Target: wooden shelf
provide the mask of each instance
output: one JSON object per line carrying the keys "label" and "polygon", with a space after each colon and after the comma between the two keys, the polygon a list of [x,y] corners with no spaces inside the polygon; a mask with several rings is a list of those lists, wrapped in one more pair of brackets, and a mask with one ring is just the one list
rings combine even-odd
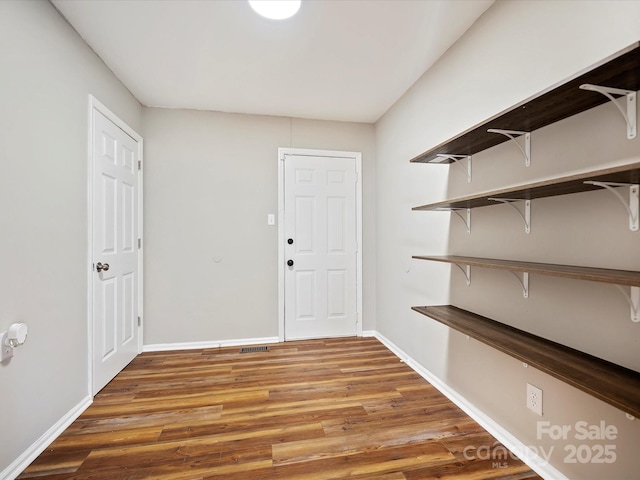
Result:
{"label": "wooden shelf", "polygon": [[640,41],[632,45],[573,77],[538,94],[500,113],[412,159],[411,162],[427,163],[436,160],[440,163],[451,163],[451,160],[441,161],[437,154],[464,155],[472,155],[509,140],[506,136],[486,132],[489,128],[530,132],[595,107],[608,101],[601,93],[580,90],[579,86],[585,83],[636,91],[640,89]]}
{"label": "wooden shelf", "polygon": [[[640,89],[640,41],[562,82],[494,116],[414,158],[410,162],[430,163],[452,163],[454,159],[441,156],[451,155],[458,161],[509,140],[508,136],[488,132],[489,129],[514,132],[531,132],[610,101],[595,87],[580,89],[581,84],[589,84],[604,87],[608,94],[627,95],[628,108],[635,108],[636,95],[630,92],[606,90],[612,88],[636,92]],[[412,307],[418,312],[491,346],[630,414],[640,418],[640,373],[493,320],[452,306]],[[621,184],[640,185],[640,162],[633,163],[498,189],[412,208],[425,211],[467,209],[467,220],[458,212],[470,232],[470,209],[519,200],[526,201],[524,214],[518,210],[525,222],[525,232],[530,230],[530,200],[589,191],[606,187],[624,201],[612,188]],[[640,272],[578,266],[459,256],[413,256],[414,259],[451,263],[460,267],[470,283],[470,266],[510,271],[518,276],[525,298],[529,293],[529,274],[535,274],[631,287],[631,295],[626,297],[631,305],[631,321],[638,322],[637,306],[640,283]],[[629,188],[629,227],[632,231],[638,230],[637,207],[638,186]],[[627,122],[627,138],[635,138],[632,120]],[[528,165],[528,135],[524,155]],[[472,176],[468,162],[468,180]],[[598,181],[600,185],[584,184]]]}
{"label": "wooden shelf", "polygon": [[565,265],[551,264],[471,257],[457,256],[412,256],[416,259],[434,261],[463,265],[477,266],[487,268],[559,277],[628,286],[640,286],[640,272],[634,271],[607,269]]}
{"label": "wooden shelf", "polygon": [[542,371],[640,419],[640,373],[526,332],[453,306],[432,306],[430,307],[411,307],[415,311],[444,324]]}
{"label": "wooden shelf", "polygon": [[603,188],[583,182],[590,181],[627,183],[640,184],[640,162],[630,164],[609,168],[531,183],[458,198],[412,208],[417,211],[430,211],[440,209],[473,208],[500,204],[488,198],[514,198],[526,200],[569,194],[601,189]]}

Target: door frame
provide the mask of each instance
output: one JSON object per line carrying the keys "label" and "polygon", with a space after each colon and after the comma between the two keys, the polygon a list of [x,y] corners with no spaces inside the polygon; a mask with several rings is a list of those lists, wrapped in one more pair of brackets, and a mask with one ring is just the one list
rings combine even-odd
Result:
{"label": "door frame", "polygon": [[284,207],[285,203],[284,180],[284,161],[287,156],[305,156],[355,159],[356,167],[356,235],[357,248],[356,257],[356,308],[357,336],[362,336],[363,329],[362,324],[362,249],[362,154],[358,152],[321,150],[279,147],[278,152],[278,213],[277,217],[278,231],[278,337],[280,342],[285,341],[285,256]]}
{"label": "door frame", "polygon": [[[144,169],[143,154],[143,137],[140,135],[97,99],[89,93],[88,98],[88,174],[87,203],[88,207],[87,217],[88,221],[87,275],[88,295],[87,303],[88,347],[88,366],[87,379],[88,395],[93,399],[93,323],[93,278],[94,274],[92,262],[93,252],[93,227],[94,223],[93,212],[94,205],[93,200],[94,195],[93,178],[95,173],[93,164],[94,132],[94,110],[100,113],[137,142],[138,148],[138,158],[141,166],[138,172],[138,237],[143,240],[143,173]],[[138,315],[141,320],[138,326],[138,353],[142,353],[143,341],[143,276],[143,262],[144,242],[141,241],[138,251]]]}

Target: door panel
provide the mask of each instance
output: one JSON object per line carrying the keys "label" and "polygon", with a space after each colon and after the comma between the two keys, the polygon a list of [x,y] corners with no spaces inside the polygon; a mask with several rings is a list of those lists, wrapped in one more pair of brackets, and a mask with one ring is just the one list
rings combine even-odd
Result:
{"label": "door panel", "polygon": [[316,318],[315,289],[316,281],[315,276],[315,272],[311,271],[301,271],[299,270],[294,273],[296,279],[295,284],[295,293],[296,297],[295,308],[295,321],[314,319]]}
{"label": "door panel", "polygon": [[315,198],[299,196],[295,200],[295,249],[297,254],[314,254],[315,233],[314,230],[316,221],[315,216],[316,209],[315,202]]}
{"label": "door panel", "polygon": [[356,164],[354,158],[286,155],[284,170],[284,230],[286,239],[292,239],[293,243],[284,245],[286,260],[293,260],[293,265],[285,267],[285,339],[294,339],[357,335],[357,289]]}
{"label": "door panel", "polygon": [[[139,327],[137,323],[139,299],[138,258],[138,200],[139,196],[138,169],[138,142],[93,108],[93,140],[92,159],[93,181],[92,204],[92,279],[93,383],[92,390],[94,394],[100,390],[138,354]],[[108,270],[97,271],[97,263],[109,265]]]}
{"label": "door panel", "polygon": [[136,287],[137,283],[133,272],[123,275],[122,279],[123,287],[123,294],[122,337],[122,343],[125,344],[133,340],[135,333],[135,324],[137,320],[135,304],[136,294]]}
{"label": "door panel", "polygon": [[136,196],[137,194],[136,187],[123,181],[122,186],[123,211],[122,226],[122,249],[123,253],[133,253],[137,242],[136,239],[136,231],[134,223],[135,218]]}
{"label": "door panel", "polygon": [[328,218],[327,227],[327,243],[328,253],[333,254],[342,253],[346,253],[345,237],[346,231],[346,224],[345,226],[346,214],[345,210],[346,206],[345,198],[328,198],[327,207],[327,214]]}
{"label": "door panel", "polygon": [[99,353],[101,360],[106,360],[115,352],[116,346],[116,329],[117,291],[116,278],[102,280],[102,306],[101,310],[103,320],[101,324],[103,330],[102,349]]}
{"label": "door panel", "polygon": [[117,226],[116,212],[117,208],[117,183],[116,179],[102,173],[102,190],[103,216],[102,220],[103,224],[102,232],[102,254],[115,252]]}
{"label": "door panel", "polygon": [[331,270],[327,272],[328,310],[328,317],[331,318],[343,317],[346,315],[345,306],[346,289],[347,283],[346,281],[347,275],[345,270]]}

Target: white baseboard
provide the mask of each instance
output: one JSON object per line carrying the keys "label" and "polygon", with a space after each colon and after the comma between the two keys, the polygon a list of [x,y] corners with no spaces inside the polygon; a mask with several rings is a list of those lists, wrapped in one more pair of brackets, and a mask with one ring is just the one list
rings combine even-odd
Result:
{"label": "white baseboard", "polygon": [[539,475],[547,480],[570,480],[529,447],[523,443],[457,392],[409,356],[392,342],[377,331],[373,331],[373,335],[406,364],[420,375],[462,410],[512,452],[517,452],[520,459]]}
{"label": "white baseboard", "polygon": [[196,342],[170,343],[155,344],[143,345],[143,352],[153,352],[177,350],[204,349],[237,346],[263,344],[269,344],[278,343],[279,341],[278,337],[263,337],[257,338],[234,339],[214,341]]}
{"label": "white baseboard", "polygon": [[92,404],[93,400],[92,396],[87,396],[76,405],[59,420],[2,472],[0,472],[0,480],[13,480],[19,475],[70,425]]}

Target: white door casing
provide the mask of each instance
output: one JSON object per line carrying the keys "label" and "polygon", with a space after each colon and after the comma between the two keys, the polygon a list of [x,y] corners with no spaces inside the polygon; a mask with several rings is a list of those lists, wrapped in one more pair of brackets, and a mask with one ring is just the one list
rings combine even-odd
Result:
{"label": "white door casing", "polygon": [[90,376],[90,394],[95,395],[141,351],[142,334],[140,321],[142,301],[141,224],[141,170],[142,138],[93,97],[90,97],[90,166],[89,170],[90,210],[90,296],[89,300],[91,369]]}
{"label": "white door casing", "polygon": [[279,149],[279,156],[279,234],[280,340],[361,335],[362,329],[360,320],[361,304],[361,191],[360,184],[361,154],[353,152],[338,152],[292,149]]}

